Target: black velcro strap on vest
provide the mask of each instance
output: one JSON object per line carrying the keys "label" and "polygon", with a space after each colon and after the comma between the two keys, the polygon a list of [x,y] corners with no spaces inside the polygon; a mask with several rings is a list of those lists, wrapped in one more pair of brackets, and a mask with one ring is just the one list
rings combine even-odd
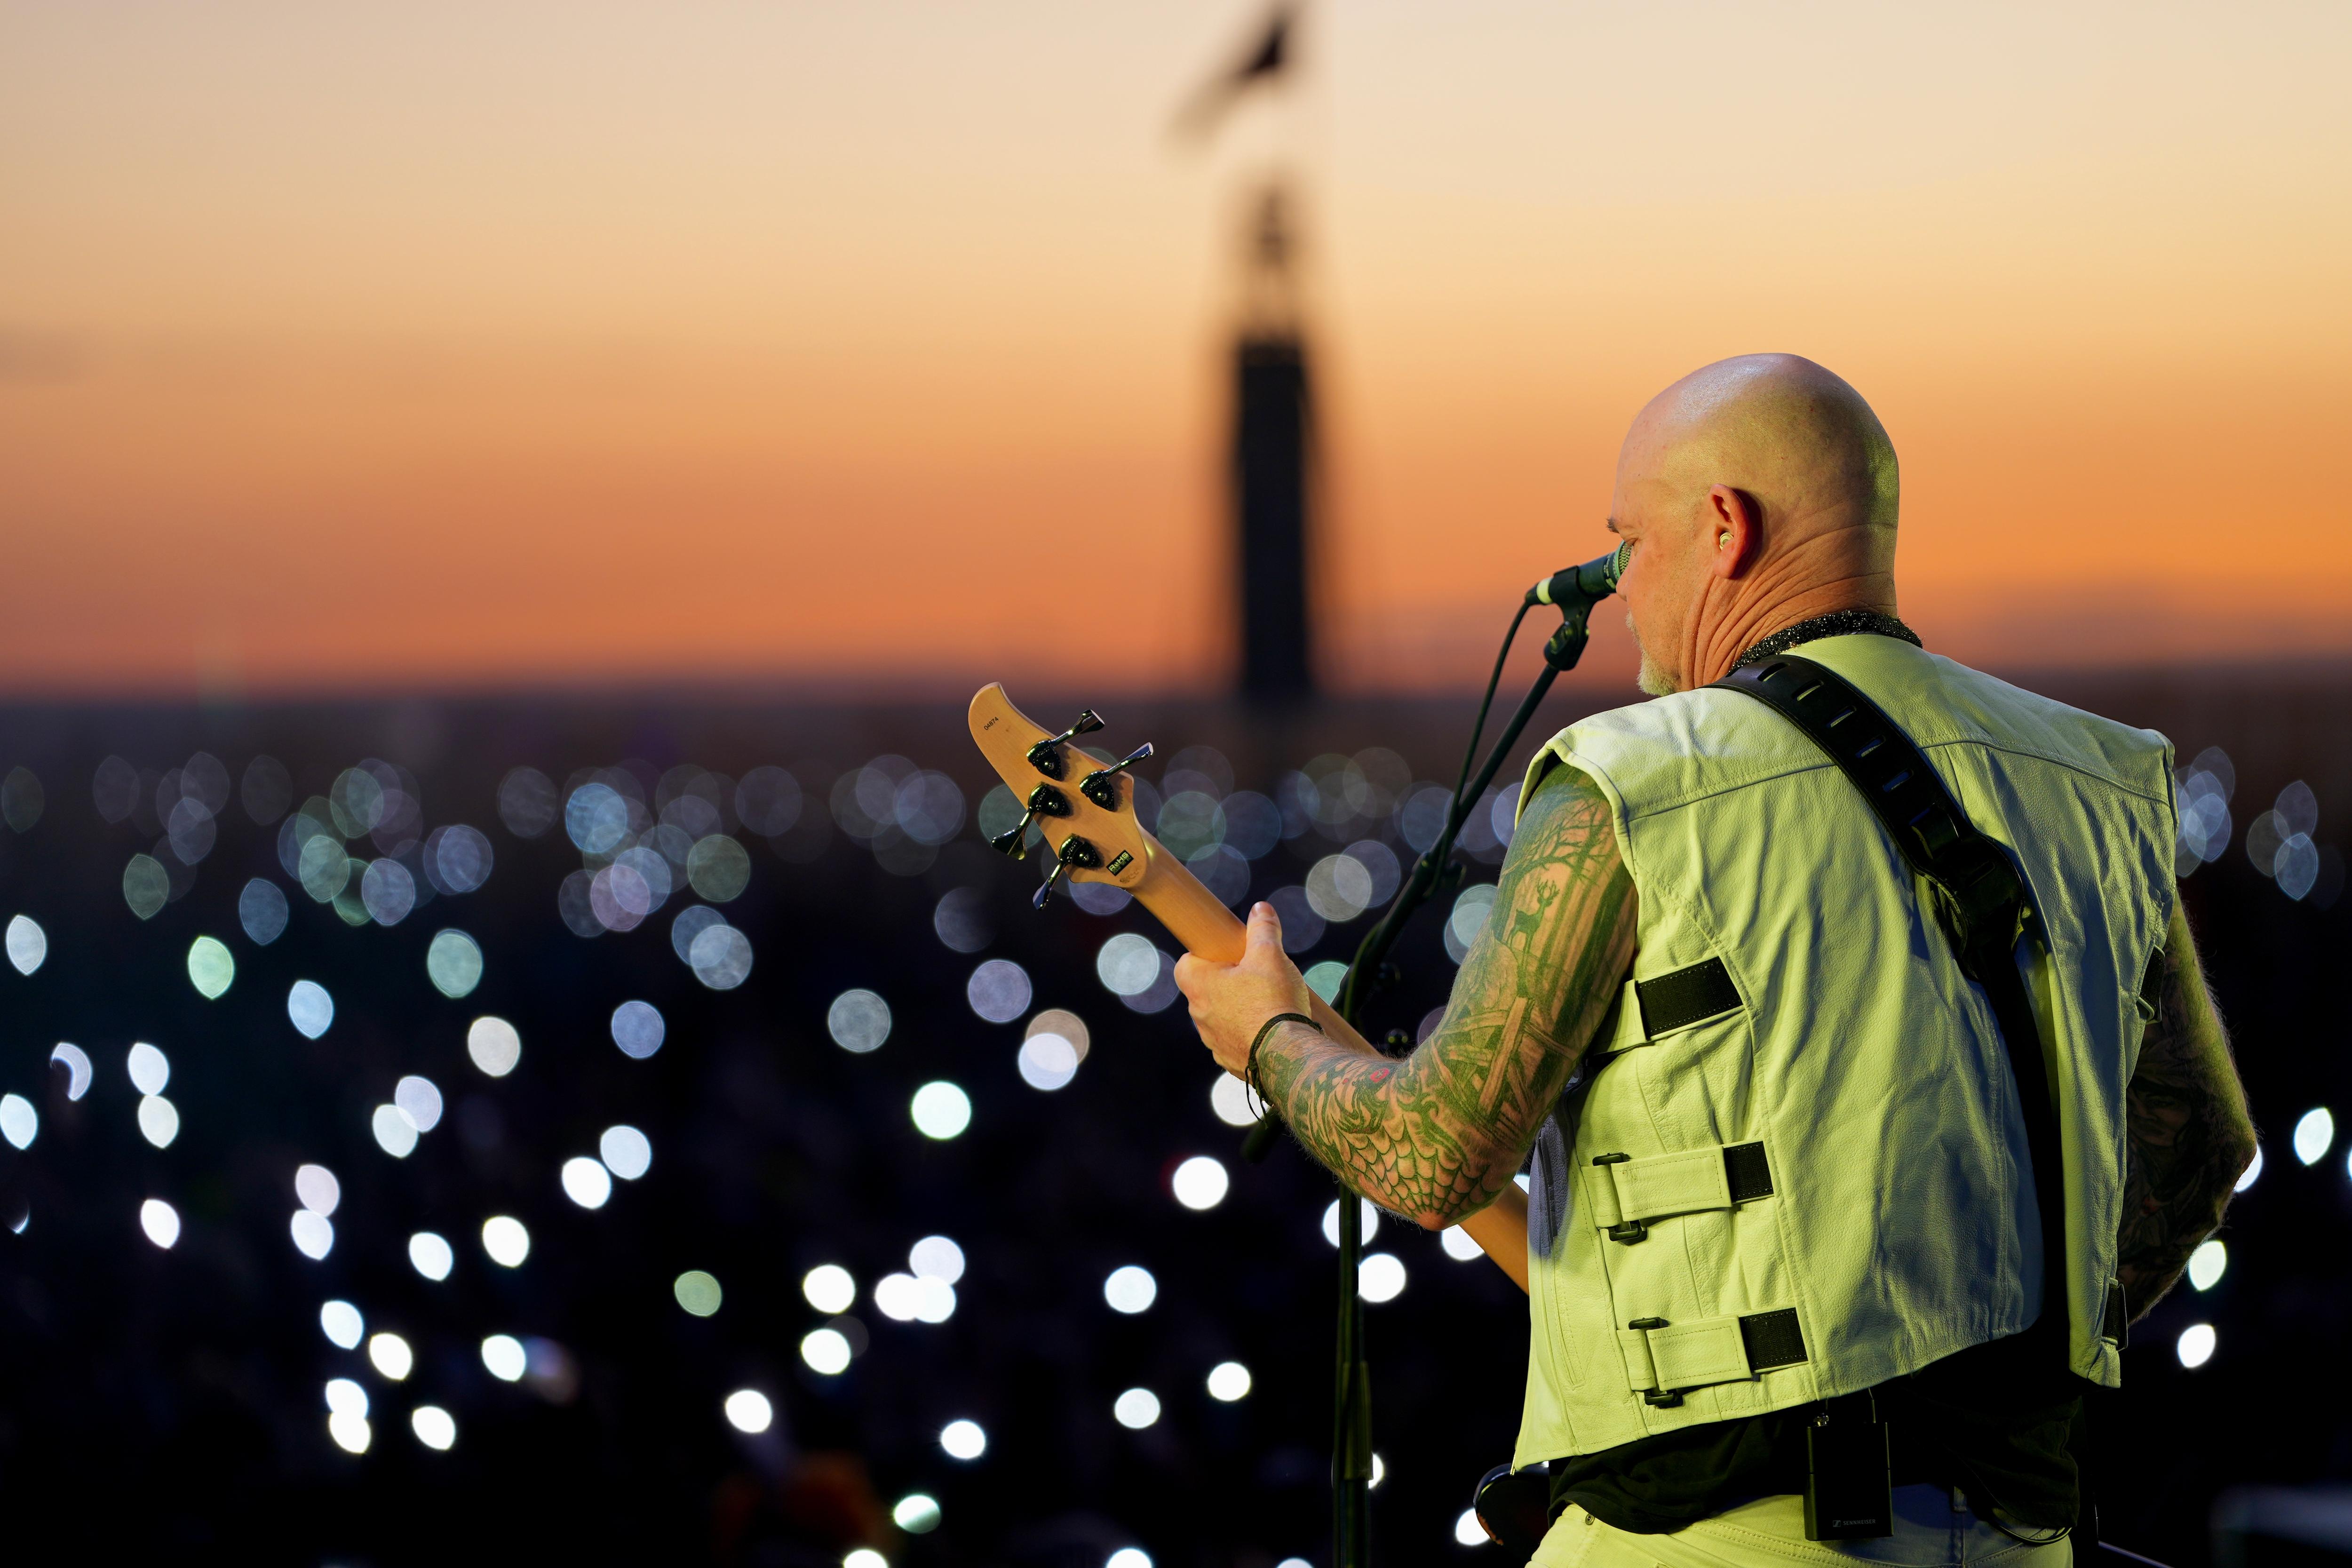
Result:
{"label": "black velcro strap on vest", "polygon": [[1795,1308],[1790,1308],[1743,1316],[1738,1321],[1746,1352],[1752,1372],[1803,1363],[1809,1359]]}
{"label": "black velcro strap on vest", "polygon": [[1982,987],[1996,1020],[2017,1087],[2042,1231],[2044,1308],[2037,1327],[2062,1331],[2061,1360],[2071,1362],[2071,1346],[2062,1338],[2068,1313],[2061,1144],[2037,1020],[2015,963],[2014,949],[2021,932],[2038,934],[2022,879],[2005,850],[1976,830],[1918,747],[1862,692],[1822,664],[1784,654],[1734,672],[1715,685],[1755,697],[1795,723],[1847,775],[1915,872],[1929,883],[1937,920],[1950,940],[1963,973]]}
{"label": "black velcro strap on vest", "polygon": [[1763,1143],[1759,1142],[1724,1147],[1724,1153],[1729,1196],[1734,1204],[1742,1203],[1771,1194],[1774,1189]]}
{"label": "black velcro strap on vest", "polygon": [[1709,958],[1696,964],[1649,980],[1634,983],[1645,1037],[1651,1038],[1740,1006],[1741,999],[1720,958]]}
{"label": "black velcro strap on vest", "polygon": [[2116,1344],[2119,1350],[2127,1344],[2129,1318],[2126,1293],[2120,1282],[2109,1282],[2104,1309],[2101,1336]]}

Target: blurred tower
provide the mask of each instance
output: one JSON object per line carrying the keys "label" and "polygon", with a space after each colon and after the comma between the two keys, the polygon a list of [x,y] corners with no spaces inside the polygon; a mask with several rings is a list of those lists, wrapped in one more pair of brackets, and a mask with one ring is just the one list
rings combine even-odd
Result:
{"label": "blurred tower", "polygon": [[1268,182],[1256,204],[1248,241],[1243,316],[1234,352],[1234,403],[1229,477],[1239,591],[1240,690],[1248,700],[1281,702],[1305,699],[1313,691],[1312,626],[1307,572],[1314,471],[1314,408],[1307,356],[1297,310],[1288,198],[1280,182]]}
{"label": "blurred tower", "polygon": [[[1262,175],[1250,208],[1244,243],[1239,320],[1233,349],[1233,410],[1227,468],[1240,638],[1239,689],[1244,699],[1285,705],[1311,696],[1315,684],[1308,564],[1314,525],[1314,404],[1297,296],[1295,200],[1283,174]],[[1175,126],[1181,135],[1205,137],[1241,98],[1262,87],[1280,87],[1290,79],[1296,8],[1280,0],[1233,64],[1214,74],[1181,110]]]}

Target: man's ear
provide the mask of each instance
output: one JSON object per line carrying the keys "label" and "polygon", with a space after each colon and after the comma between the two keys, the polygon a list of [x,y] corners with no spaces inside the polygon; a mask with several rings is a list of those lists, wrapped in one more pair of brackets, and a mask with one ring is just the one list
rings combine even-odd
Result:
{"label": "man's ear", "polygon": [[1760,551],[1762,542],[1760,510],[1753,497],[1745,491],[1720,484],[1711,487],[1705,500],[1706,518],[1713,539],[1707,554],[1711,574],[1722,579],[1735,579],[1744,574]]}

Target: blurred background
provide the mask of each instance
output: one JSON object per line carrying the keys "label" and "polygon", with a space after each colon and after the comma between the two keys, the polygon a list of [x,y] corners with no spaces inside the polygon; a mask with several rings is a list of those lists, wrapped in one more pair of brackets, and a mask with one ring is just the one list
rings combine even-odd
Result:
{"label": "blurred background", "polygon": [[[992,679],[1049,728],[1099,706],[1111,752],[1154,740],[1139,805],[1221,897],[1276,897],[1324,987],[1434,830],[1499,634],[1528,582],[1601,552],[1616,442],[1643,400],[1702,362],[1775,348],[1822,360],[1873,400],[1903,456],[1902,613],[1933,648],[2172,738],[2180,762],[2180,871],[2265,1141],[2227,1228],[2129,1348],[2106,1516],[2115,1540],[2174,1563],[2326,1562],[2352,1550],[2347,1221],[2344,826],[2352,810],[2352,551],[2330,489],[2352,413],[2352,134],[2341,5],[0,5],[0,1495],[15,1528],[274,1563],[509,1557],[835,1565],[1326,1563],[1333,1186],[1292,1150],[1253,1166],[1166,977],[1172,944],[1142,911],[1096,891],[1030,912],[1036,872],[985,847],[1018,815],[965,738],[962,702]],[[1379,1220],[1367,1261],[1382,1560],[1501,1562],[1455,1533],[1473,1484],[1508,1453],[1525,1369],[1521,1299],[1454,1238]],[[1507,790],[1471,814],[1465,887],[1411,929],[1373,1025],[1418,1031],[1481,921],[1511,822]],[[1634,699],[1630,640],[1609,607],[1533,731]]]}

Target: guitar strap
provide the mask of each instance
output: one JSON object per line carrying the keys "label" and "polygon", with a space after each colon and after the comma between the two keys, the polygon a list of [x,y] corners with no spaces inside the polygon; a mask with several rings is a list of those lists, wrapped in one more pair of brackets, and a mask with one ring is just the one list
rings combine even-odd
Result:
{"label": "guitar strap", "polygon": [[[1787,717],[1844,772],[1918,878],[1965,974],[1982,989],[1998,1025],[2019,1095],[2042,1235],[2044,1309],[2034,1328],[2063,1365],[2069,1344],[2062,1147],[2038,1022],[2014,958],[2021,934],[2047,954],[2047,943],[2018,870],[2003,849],[1975,828],[1917,746],[1872,701],[1845,679],[1817,662],[1785,653],[1737,670],[1715,685],[1750,695]],[[2121,1290],[2111,1284],[2101,1323],[2103,1336],[2122,1344],[2126,1317]],[[2093,1536],[2088,1476],[2084,1473],[2076,1545],[2088,1546]]]}

